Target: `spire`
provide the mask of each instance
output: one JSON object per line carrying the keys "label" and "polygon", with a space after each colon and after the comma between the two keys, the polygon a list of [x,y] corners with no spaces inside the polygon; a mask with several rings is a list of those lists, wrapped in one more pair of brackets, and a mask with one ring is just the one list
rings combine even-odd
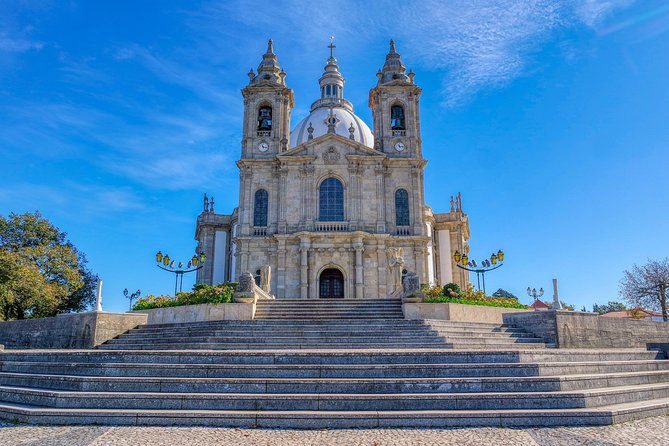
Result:
{"label": "spire", "polygon": [[278,64],[278,61],[273,49],[273,40],[269,38],[266,52],[263,56],[263,58],[257,69],[257,75],[252,77],[252,70],[249,72],[250,84],[255,84],[263,81],[267,81],[276,84],[285,85],[285,73]]}
{"label": "spire", "polygon": [[329,49],[329,54],[323,74],[319,80],[320,90],[320,99],[316,101],[312,104],[311,110],[321,107],[343,107],[348,109],[352,112],[352,106],[350,102],[345,99],[343,93],[345,81],[340,71],[334,53],[334,48],[337,48],[334,44],[334,36],[330,36],[330,44],[326,47]]}
{"label": "spire", "polygon": [[412,83],[414,74],[411,71],[409,75],[406,74],[406,68],[401,59],[400,55],[396,52],[394,40],[390,39],[390,47],[383,67],[381,71],[381,75],[377,74],[379,79],[378,83],[381,84],[399,80],[408,83]]}

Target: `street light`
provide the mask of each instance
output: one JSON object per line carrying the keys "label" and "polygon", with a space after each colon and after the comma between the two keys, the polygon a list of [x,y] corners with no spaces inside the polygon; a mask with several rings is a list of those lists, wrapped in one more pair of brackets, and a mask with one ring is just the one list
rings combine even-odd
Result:
{"label": "street light", "polygon": [[453,256],[457,267],[464,270],[477,273],[477,286],[480,291],[483,284],[483,291],[485,294],[485,273],[501,267],[503,264],[505,254],[499,249],[497,253],[492,254],[489,259],[484,259],[479,266],[475,260],[470,261],[466,253],[461,254],[457,249]]}
{"label": "street light", "polygon": [[141,291],[139,289],[135,292],[129,295],[129,292],[127,288],[125,288],[123,292],[124,296],[130,300],[130,308],[128,309],[132,310],[132,301],[137,298],[141,295]]}
{"label": "street light", "polygon": [[183,281],[183,274],[199,270],[203,267],[206,260],[206,256],[203,252],[194,254],[187,264],[185,268],[184,267],[183,262],[179,262],[175,267],[175,260],[170,259],[168,254],[163,255],[161,251],[158,251],[155,256],[156,266],[164,270],[175,274],[175,297],[177,293],[177,289],[181,293]]}
{"label": "street light", "polygon": [[543,296],[544,292],[543,288],[542,288],[538,291],[537,292],[536,288],[532,288],[532,290],[529,286],[526,291],[527,291],[528,296],[533,297],[535,302],[536,301],[541,297]]}

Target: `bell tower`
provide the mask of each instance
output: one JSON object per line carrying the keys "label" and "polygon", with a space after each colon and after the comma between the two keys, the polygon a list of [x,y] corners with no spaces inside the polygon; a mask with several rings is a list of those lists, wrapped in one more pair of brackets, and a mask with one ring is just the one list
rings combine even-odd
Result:
{"label": "bell tower", "polygon": [[422,145],[420,131],[419,100],[422,89],[413,83],[415,74],[411,70],[407,73],[400,56],[396,51],[394,41],[390,39],[390,49],[382,69],[377,72],[377,86],[370,90],[369,99],[369,104],[373,114],[373,120],[375,148],[390,157],[415,158],[422,158]]}
{"label": "bell tower", "polygon": [[244,98],[244,117],[242,147],[242,159],[255,158],[271,158],[287,150],[290,137],[290,114],[294,104],[294,95],[292,90],[286,86],[285,79],[286,73],[280,67],[273,51],[273,43],[270,38],[267,50],[255,74],[252,69],[248,72],[249,84],[241,91]]}

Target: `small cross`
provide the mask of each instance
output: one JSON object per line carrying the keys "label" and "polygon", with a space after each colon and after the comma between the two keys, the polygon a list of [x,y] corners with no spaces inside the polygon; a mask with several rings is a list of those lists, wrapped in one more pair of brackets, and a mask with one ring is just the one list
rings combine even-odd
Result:
{"label": "small cross", "polygon": [[330,50],[330,58],[333,58],[333,49],[336,47],[333,43],[334,40],[334,36],[331,36],[330,39],[330,44],[328,47]]}

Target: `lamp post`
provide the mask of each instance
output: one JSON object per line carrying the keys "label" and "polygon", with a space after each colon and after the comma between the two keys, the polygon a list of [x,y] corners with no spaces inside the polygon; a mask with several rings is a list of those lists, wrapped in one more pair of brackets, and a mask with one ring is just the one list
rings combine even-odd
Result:
{"label": "lamp post", "polygon": [[498,250],[498,252],[491,255],[489,259],[484,259],[479,266],[475,260],[469,260],[467,254],[461,254],[457,250],[453,256],[457,267],[464,270],[477,273],[477,286],[480,291],[483,284],[483,291],[485,294],[485,273],[501,267],[504,260],[504,254],[502,250]]}
{"label": "lamp post", "polygon": [[534,301],[535,302],[539,300],[539,298],[543,296],[544,292],[543,288],[540,288],[537,292],[536,288],[532,288],[528,287],[526,291],[527,291],[528,296],[533,297]]}
{"label": "lamp post", "polygon": [[124,296],[130,300],[130,306],[129,310],[132,310],[132,301],[137,298],[141,295],[141,291],[139,289],[135,292],[129,295],[129,292],[127,288],[125,288],[123,292]]}
{"label": "lamp post", "polygon": [[185,268],[184,267],[183,262],[179,262],[175,268],[175,261],[171,259],[168,254],[163,255],[161,251],[158,251],[155,256],[156,266],[164,270],[175,274],[175,297],[177,293],[177,289],[181,293],[183,281],[183,275],[200,269],[203,267],[207,256],[202,252],[197,255],[197,253],[191,258]]}

